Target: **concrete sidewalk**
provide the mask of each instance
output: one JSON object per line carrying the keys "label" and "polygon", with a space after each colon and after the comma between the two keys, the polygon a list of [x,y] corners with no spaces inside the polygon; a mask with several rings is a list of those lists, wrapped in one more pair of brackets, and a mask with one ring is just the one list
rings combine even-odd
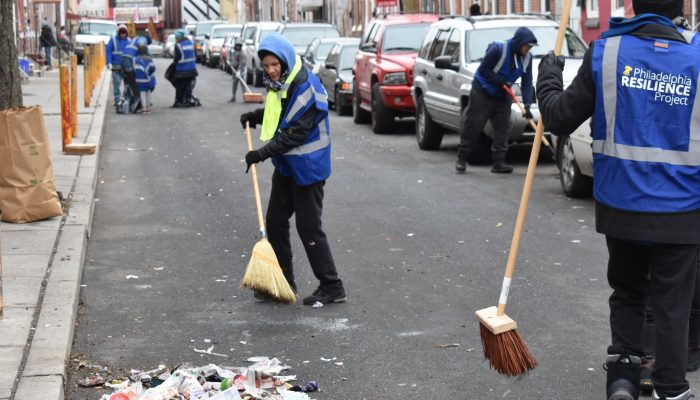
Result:
{"label": "concrete sidewalk", "polygon": [[78,89],[79,102],[78,137],[73,139],[73,143],[98,143],[96,154],[81,156],[62,154],[61,137],[60,97],[58,68],[22,84],[25,106],[42,105],[51,151],[51,157],[57,190],[63,193],[69,207],[64,216],[27,224],[0,223],[0,238],[3,272],[4,319],[0,321],[0,400],[62,400],[64,396],[64,384],[66,377],[66,364],[70,353],[77,310],[84,257],[91,226],[95,189],[106,104],[110,90],[111,75],[108,70],[97,83],[93,93],[92,105],[83,108],[82,66],[79,66]]}

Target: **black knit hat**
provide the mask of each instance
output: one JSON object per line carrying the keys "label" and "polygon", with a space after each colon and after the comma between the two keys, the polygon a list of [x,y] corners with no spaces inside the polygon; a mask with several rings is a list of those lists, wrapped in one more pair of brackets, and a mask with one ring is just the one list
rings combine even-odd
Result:
{"label": "black knit hat", "polygon": [[632,3],[634,11],[636,15],[647,13],[650,13],[660,15],[672,19],[682,14],[684,4],[684,0],[633,0]]}

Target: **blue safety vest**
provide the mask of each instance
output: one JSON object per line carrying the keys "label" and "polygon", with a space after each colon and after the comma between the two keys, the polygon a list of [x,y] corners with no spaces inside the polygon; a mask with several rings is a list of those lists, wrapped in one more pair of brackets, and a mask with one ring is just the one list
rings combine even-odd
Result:
{"label": "blue safety vest", "polygon": [[155,70],[155,66],[152,60],[149,58],[136,57],[134,60],[134,76],[138,90],[154,90],[156,83]]}
{"label": "blue safety vest", "polygon": [[[493,69],[493,72],[503,77],[506,82],[514,82],[525,74],[532,59],[532,53],[530,52],[524,57],[518,54],[513,54],[511,48],[512,40],[506,40],[508,41],[494,42],[488,46],[497,46],[501,53],[499,60]],[[494,85],[482,76],[479,70],[477,70],[475,77],[486,91],[491,95],[496,95],[503,87]],[[515,62],[515,68],[512,67]]]}
{"label": "blue safety vest", "polygon": [[301,117],[310,107],[316,107],[318,111],[315,123],[304,143],[294,148],[282,155],[272,157],[273,164],[281,175],[291,177],[298,186],[307,186],[327,179],[331,172],[331,164],[330,127],[328,117],[328,104],[326,91],[318,78],[307,70],[308,77],[306,82],[302,82],[289,99],[284,114],[276,132],[287,129],[295,119]]}
{"label": "blue safety vest", "polygon": [[122,39],[117,35],[111,37],[106,49],[107,55],[107,63],[112,65],[114,67],[119,67],[121,64],[121,56],[125,47],[131,42],[129,38]]}
{"label": "blue safety vest", "polygon": [[176,44],[180,52],[181,57],[176,66],[176,71],[180,72],[196,70],[196,57],[195,53],[194,46],[190,40],[186,39]]}
{"label": "blue safety vest", "polygon": [[137,41],[138,37],[133,39],[130,39],[128,44],[124,48],[121,55],[121,66],[124,71],[131,71],[133,68],[133,64],[134,58],[138,56]]}
{"label": "blue safety vest", "polygon": [[621,35],[595,41],[592,59],[592,68],[596,91],[596,101],[593,122],[594,193],[596,200],[610,207],[634,212],[675,213],[700,209],[700,103],[696,104],[700,66],[700,47],[677,41]]}

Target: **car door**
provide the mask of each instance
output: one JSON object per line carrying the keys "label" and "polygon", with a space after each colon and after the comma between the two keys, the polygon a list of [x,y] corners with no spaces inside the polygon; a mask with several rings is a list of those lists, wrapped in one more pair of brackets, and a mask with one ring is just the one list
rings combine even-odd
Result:
{"label": "car door", "polygon": [[428,89],[424,95],[424,102],[432,118],[437,121],[442,121],[446,119],[446,108],[444,104],[446,101],[444,93],[444,70],[436,69],[434,63],[435,59],[443,54],[443,50],[451,31],[450,27],[443,27],[438,30],[428,52],[425,65],[418,73],[423,74],[426,81],[426,86]]}
{"label": "car door", "polygon": [[461,84],[462,80],[458,71],[463,59],[462,54],[462,39],[464,36],[463,32],[458,28],[454,28],[450,34],[445,46],[442,57],[450,57],[451,64],[456,66],[457,71],[449,69],[439,69],[443,77],[442,84],[439,86],[442,91],[439,104],[441,108],[441,113],[444,113],[445,119],[440,121],[454,129],[458,129],[461,110]]}
{"label": "car door", "polygon": [[[320,67],[319,74],[323,85],[326,90],[330,101],[334,103],[337,101],[335,88],[336,86],[336,81],[339,71],[338,72],[339,62],[339,56],[342,45],[338,44],[335,44],[330,51],[326,59]],[[336,68],[326,68],[325,64],[333,65]]]}
{"label": "car door", "polygon": [[376,57],[376,48],[377,44],[376,39],[378,32],[382,26],[380,22],[373,22],[367,28],[367,33],[363,35],[356,57],[355,66],[355,87],[360,96],[360,101],[369,104],[371,96],[371,65],[370,61]]}

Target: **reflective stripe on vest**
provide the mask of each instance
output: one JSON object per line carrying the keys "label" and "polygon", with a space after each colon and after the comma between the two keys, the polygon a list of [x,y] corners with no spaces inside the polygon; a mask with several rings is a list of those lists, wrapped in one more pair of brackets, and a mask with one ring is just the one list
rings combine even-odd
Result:
{"label": "reflective stripe on vest", "polygon": [[318,93],[311,84],[304,92],[297,96],[290,108],[288,114],[287,112],[286,121],[288,124],[294,117],[295,119],[297,113],[306,106],[306,105],[312,98],[318,103],[325,104],[327,108],[328,101],[326,93]]}
{"label": "reflective stripe on vest", "polygon": [[[592,148],[594,152],[621,159],[643,162],[660,162],[675,165],[695,166],[700,164],[700,103],[697,99],[693,102],[689,128],[690,138],[687,152],[651,147],[642,147],[616,143],[615,138],[617,98],[618,53],[620,48],[621,36],[616,36],[607,39],[603,55],[601,77],[602,75],[603,104],[605,112],[606,123],[605,140],[593,140]],[[691,95],[695,96],[697,88],[693,86]],[[700,78],[700,73],[694,77],[696,84]],[[645,83],[645,88],[652,86]],[[644,82],[652,82],[648,80]]]}
{"label": "reflective stripe on vest", "polygon": [[135,81],[138,83],[147,83],[151,82],[152,78],[152,75],[149,75],[147,70],[138,62],[134,62],[134,70],[142,72],[144,77],[146,78],[139,78],[139,74],[137,72],[135,75]]}
{"label": "reflective stripe on vest", "polygon": [[[501,48],[501,55],[493,70],[494,73],[498,74],[504,63],[509,52],[508,45],[509,43],[506,41],[501,41]],[[530,53],[528,53],[523,62],[523,71],[526,72],[532,57]],[[514,55],[514,60],[516,64],[517,69],[518,57]]]}
{"label": "reflective stripe on vest", "polygon": [[[179,43],[177,45],[180,50],[180,52],[182,56],[180,60],[179,59],[178,64],[184,64],[194,62],[196,62],[196,56],[194,52],[194,45],[190,44],[183,46]],[[186,52],[184,51],[191,52],[192,52],[191,56],[190,57],[186,57]]]}
{"label": "reflective stripe on vest", "polygon": [[283,154],[285,155],[299,155],[310,154],[330,146],[329,121],[327,117],[318,124],[319,134],[319,138],[314,141],[298,146]]}
{"label": "reflective stripe on vest", "polygon": [[[513,54],[510,48],[511,40],[498,42],[491,44],[499,47],[501,53],[498,61],[492,70],[496,74],[502,77],[509,82],[514,82],[522,77],[526,73],[532,59],[532,55],[529,51],[525,57],[521,57],[517,54]],[[475,76],[483,88],[491,95],[495,95],[501,91],[506,98],[507,95],[500,86],[496,86],[483,77],[478,68]],[[512,57],[508,58],[510,54]]]}

